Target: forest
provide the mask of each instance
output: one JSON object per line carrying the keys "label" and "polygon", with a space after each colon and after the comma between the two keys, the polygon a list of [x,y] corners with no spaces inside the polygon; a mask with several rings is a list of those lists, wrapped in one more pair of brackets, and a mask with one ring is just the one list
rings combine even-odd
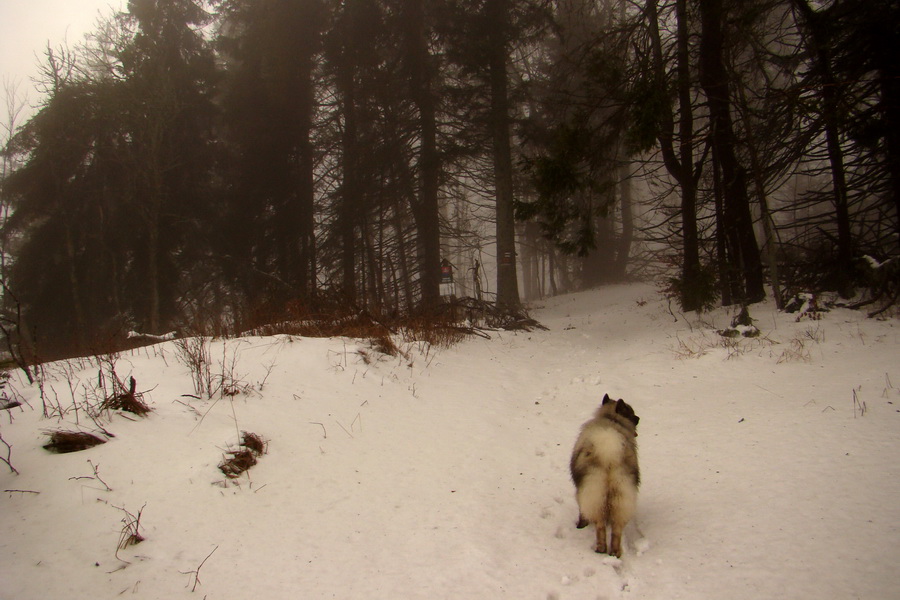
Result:
{"label": "forest", "polygon": [[630,278],[654,278],[683,312],[758,302],[771,293],[779,308],[797,293],[830,291],[874,313],[896,303],[900,268],[900,0],[879,0],[129,0],[126,11],[101,20],[81,45],[46,49],[41,66],[40,106],[22,123],[22,96],[7,89],[0,185],[0,270],[3,334],[26,361],[108,346],[131,330],[160,336],[172,331],[222,335],[246,331],[261,324],[362,309],[382,319],[438,314],[451,297],[470,297],[512,310],[528,300]]}

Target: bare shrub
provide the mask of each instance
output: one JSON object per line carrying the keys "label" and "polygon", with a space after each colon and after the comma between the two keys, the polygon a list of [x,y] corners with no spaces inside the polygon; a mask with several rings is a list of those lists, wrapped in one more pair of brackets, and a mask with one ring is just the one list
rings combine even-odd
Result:
{"label": "bare shrub", "polygon": [[198,397],[212,397],[214,389],[210,351],[210,339],[202,336],[196,336],[177,339],[175,343],[177,360],[183,365],[189,369],[194,390]]}

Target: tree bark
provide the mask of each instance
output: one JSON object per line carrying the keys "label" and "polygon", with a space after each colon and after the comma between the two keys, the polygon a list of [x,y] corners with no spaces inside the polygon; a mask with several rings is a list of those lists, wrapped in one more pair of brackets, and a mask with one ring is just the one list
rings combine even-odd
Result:
{"label": "tree bark", "polygon": [[[805,0],[792,0],[802,19],[801,27],[806,30],[805,41],[812,55],[812,68],[819,80],[822,109],[821,113],[826,139],[826,146],[832,179],[832,190],[834,197],[835,214],[838,233],[838,278],[843,279],[848,274],[853,254],[847,185],[840,137],[839,120],[839,87],[831,67],[831,59],[828,49],[830,42],[824,26],[819,24],[821,18]],[[846,296],[852,295],[850,281],[839,281],[840,293]]]}
{"label": "tree bark", "polygon": [[355,79],[352,65],[345,64],[340,67],[341,71],[338,76],[341,95],[343,126],[341,141],[343,178],[337,210],[337,228],[340,245],[340,256],[341,292],[347,301],[356,302],[356,276],[355,272],[357,244],[354,235],[356,228],[356,206],[360,201],[359,196],[358,175],[359,155],[355,98]]}
{"label": "tree bark", "polygon": [[418,164],[418,197],[413,199],[412,212],[416,222],[419,260],[419,275],[422,307],[428,309],[437,304],[440,298],[440,236],[438,199],[440,182],[441,162],[437,146],[437,127],[435,101],[433,92],[432,57],[428,49],[428,36],[425,17],[424,0],[407,0],[405,4],[406,12],[406,24],[407,61],[412,98],[417,108],[420,140]]}
{"label": "tree bark", "polygon": [[[700,284],[702,273],[699,254],[699,238],[697,220],[697,182],[700,172],[694,173],[693,158],[694,136],[689,47],[689,33],[687,9],[687,0],[676,0],[677,29],[676,48],[676,83],[679,115],[678,124],[678,152],[675,151],[675,128],[674,117],[669,109],[660,114],[661,128],[658,138],[665,166],[681,188],[682,250],[682,267],[681,272],[682,292],[680,300],[683,310],[688,311],[702,308],[703,300],[696,292]],[[666,79],[656,0],[647,0],[647,12],[652,40],[652,50],[656,73],[656,85],[666,87]]]}
{"label": "tree bark", "polygon": [[614,273],[614,277],[619,280],[625,280],[631,247],[634,235],[634,226],[632,206],[632,194],[631,165],[626,161],[618,168],[619,182],[619,195],[621,219],[621,231],[617,243]]}
{"label": "tree bark", "polygon": [[513,199],[513,174],[510,138],[510,127],[507,66],[508,62],[507,37],[509,10],[508,0],[492,0],[485,3],[490,30],[488,44],[489,85],[491,98],[489,119],[493,148],[493,163],[495,178],[497,255],[497,304],[514,307],[520,304],[518,288]]}
{"label": "tree bark", "polygon": [[312,139],[315,106],[313,72],[314,66],[314,57],[310,55],[298,57],[300,70],[299,77],[300,88],[297,108],[299,121],[297,146],[298,150],[297,194],[298,213],[297,234],[298,271],[297,280],[300,293],[307,298],[315,294],[316,282],[316,261],[315,226],[314,145]]}
{"label": "tree bark", "polygon": [[736,157],[729,88],[730,77],[725,65],[724,54],[725,43],[723,26],[725,14],[722,0],[699,0],[701,24],[700,53],[700,81],[706,95],[709,109],[712,149],[721,169],[723,194],[723,213],[726,239],[728,243],[730,268],[738,270],[742,277],[742,285],[738,297],[732,300],[743,303],[758,302],[765,298],[761,260],[753,228],[753,221],[748,198],[746,172]]}

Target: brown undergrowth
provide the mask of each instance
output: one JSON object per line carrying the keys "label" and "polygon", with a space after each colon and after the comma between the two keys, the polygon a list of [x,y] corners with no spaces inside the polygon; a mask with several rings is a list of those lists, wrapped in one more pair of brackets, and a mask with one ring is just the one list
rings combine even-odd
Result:
{"label": "brown undergrowth", "polygon": [[267,453],[267,442],[257,434],[249,432],[243,431],[237,448],[226,452],[226,456],[218,467],[227,478],[231,479],[235,479],[239,477],[245,472],[257,464],[259,458],[263,455]]}
{"label": "brown undergrowth", "polygon": [[58,430],[45,432],[51,440],[43,446],[48,451],[61,454],[81,451],[104,443],[107,441],[90,433],[78,431]]}

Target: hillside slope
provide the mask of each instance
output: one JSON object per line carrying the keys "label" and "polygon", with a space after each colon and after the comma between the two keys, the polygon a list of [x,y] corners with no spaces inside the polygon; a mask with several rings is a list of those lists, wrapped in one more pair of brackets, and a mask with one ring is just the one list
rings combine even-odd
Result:
{"label": "hillside slope", "polygon": [[[200,400],[172,341],[123,354],[114,363],[121,379],[133,376],[153,412],[144,418],[114,412],[100,425],[115,436],[103,445],[65,455],[45,451],[46,430],[98,429],[85,415],[105,366],[86,359],[46,367],[43,402],[37,387],[15,384],[29,405],[1,415],[0,433],[12,447],[10,459],[19,476],[0,465],[0,491],[0,518],[0,599],[177,598],[241,599],[348,598],[533,598],[537,599],[888,598],[900,587],[900,464],[900,334],[896,320],[866,320],[862,314],[836,308],[815,320],[777,312],[770,303],[751,307],[762,336],[730,342],[715,332],[731,323],[726,309],[696,318],[674,317],[652,286],[634,283],[549,299],[532,313],[549,331],[490,333],[491,339],[472,338],[447,351],[406,344],[407,357],[383,357],[362,340],[262,337],[211,342],[212,375],[241,393]],[[578,429],[605,393],[628,400],[641,418],[638,441],[643,479],[636,520],[627,530],[622,560],[594,554],[590,529],[575,530],[576,511],[567,462]],[[229,481],[217,467],[245,430],[267,440],[267,451],[249,471]],[[116,550],[123,530],[140,512],[141,543]]]}

